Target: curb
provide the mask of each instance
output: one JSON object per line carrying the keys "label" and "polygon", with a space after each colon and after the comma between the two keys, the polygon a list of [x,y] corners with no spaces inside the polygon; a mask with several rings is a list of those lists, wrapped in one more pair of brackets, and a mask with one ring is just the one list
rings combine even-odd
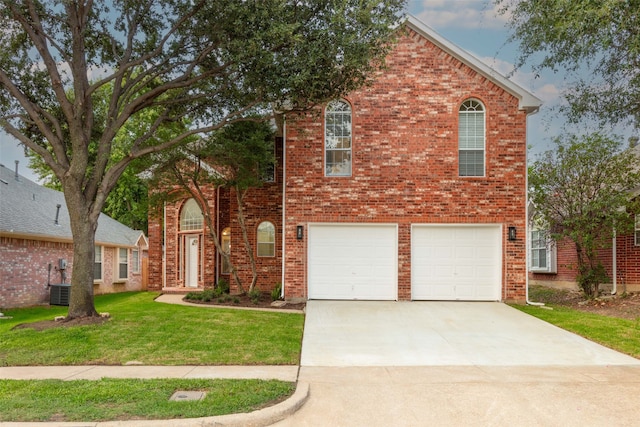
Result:
{"label": "curb", "polygon": [[209,417],[185,419],[152,420],[115,421],[93,422],[63,422],[59,423],[49,422],[36,423],[32,422],[0,422],[0,427],[26,427],[30,426],[45,427],[151,427],[159,426],[168,427],[262,427],[271,425],[290,416],[302,407],[309,397],[309,384],[305,382],[298,382],[295,392],[288,399],[273,406],[247,413],[233,414]]}

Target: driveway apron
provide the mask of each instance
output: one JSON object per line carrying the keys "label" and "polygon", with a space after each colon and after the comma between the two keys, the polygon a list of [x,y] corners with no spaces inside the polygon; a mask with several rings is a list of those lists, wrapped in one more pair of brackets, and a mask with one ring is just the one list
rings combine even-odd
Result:
{"label": "driveway apron", "polygon": [[306,311],[306,321],[302,349],[301,366],[523,366],[629,365],[640,364],[639,360],[614,351],[556,327],[501,303],[487,302],[414,302],[360,301],[308,301]]}

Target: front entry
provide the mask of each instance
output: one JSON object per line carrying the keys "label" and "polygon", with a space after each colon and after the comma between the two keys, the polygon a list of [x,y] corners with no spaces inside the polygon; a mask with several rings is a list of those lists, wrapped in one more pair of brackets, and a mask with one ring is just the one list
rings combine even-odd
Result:
{"label": "front entry", "polygon": [[198,287],[199,254],[199,238],[196,234],[192,236],[186,236],[185,241],[185,287]]}

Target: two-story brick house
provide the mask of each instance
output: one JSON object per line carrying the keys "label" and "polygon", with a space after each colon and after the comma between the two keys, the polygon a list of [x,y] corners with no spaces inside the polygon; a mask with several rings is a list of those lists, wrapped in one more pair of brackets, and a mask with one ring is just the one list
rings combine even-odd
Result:
{"label": "two-story brick house", "polygon": [[[370,85],[307,114],[287,114],[281,144],[276,144],[279,163],[274,183],[252,192],[252,201],[245,213],[251,218],[250,235],[266,279],[260,282],[264,289],[270,289],[276,281],[282,281],[285,299],[450,300],[525,300],[526,286],[526,138],[527,116],[539,110],[540,100],[434,32],[411,16],[393,52],[387,58],[387,68],[374,76]],[[164,229],[158,221],[149,229],[151,265],[163,255],[158,241],[165,234],[165,266],[184,263],[187,244],[175,244],[181,232],[178,219],[188,203],[184,201],[165,209]],[[211,199],[221,214],[220,231],[229,226],[232,258],[241,253],[232,197],[224,197],[219,190]],[[198,247],[202,277],[211,270],[209,280],[200,281],[199,286],[206,285],[221,275],[222,266],[206,243]],[[150,286],[181,287],[185,270],[178,274],[167,268],[150,275]]]}

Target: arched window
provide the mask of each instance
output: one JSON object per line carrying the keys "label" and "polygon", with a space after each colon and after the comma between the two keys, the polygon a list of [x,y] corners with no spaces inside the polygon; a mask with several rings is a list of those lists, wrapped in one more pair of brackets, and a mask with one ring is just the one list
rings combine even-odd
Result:
{"label": "arched window", "polygon": [[257,231],[257,253],[258,257],[275,257],[275,226],[270,222],[266,221],[259,224]]}
{"label": "arched window", "polygon": [[[231,244],[231,240],[230,229],[231,228],[227,227],[222,230],[221,241],[222,251],[227,254],[230,254]],[[221,257],[222,261],[221,264],[221,274],[229,274],[231,270],[229,263],[225,257]]]}
{"label": "arched window", "polygon": [[485,176],[485,111],[484,106],[477,100],[473,99],[469,99],[463,102],[459,110],[459,176]]}
{"label": "arched window", "polygon": [[345,100],[333,100],[327,106],[325,112],[325,176],[351,176],[352,170],[352,114],[350,105]]}
{"label": "arched window", "polygon": [[203,229],[203,215],[195,199],[191,198],[184,205],[180,217],[180,231],[195,230],[199,230]]}

